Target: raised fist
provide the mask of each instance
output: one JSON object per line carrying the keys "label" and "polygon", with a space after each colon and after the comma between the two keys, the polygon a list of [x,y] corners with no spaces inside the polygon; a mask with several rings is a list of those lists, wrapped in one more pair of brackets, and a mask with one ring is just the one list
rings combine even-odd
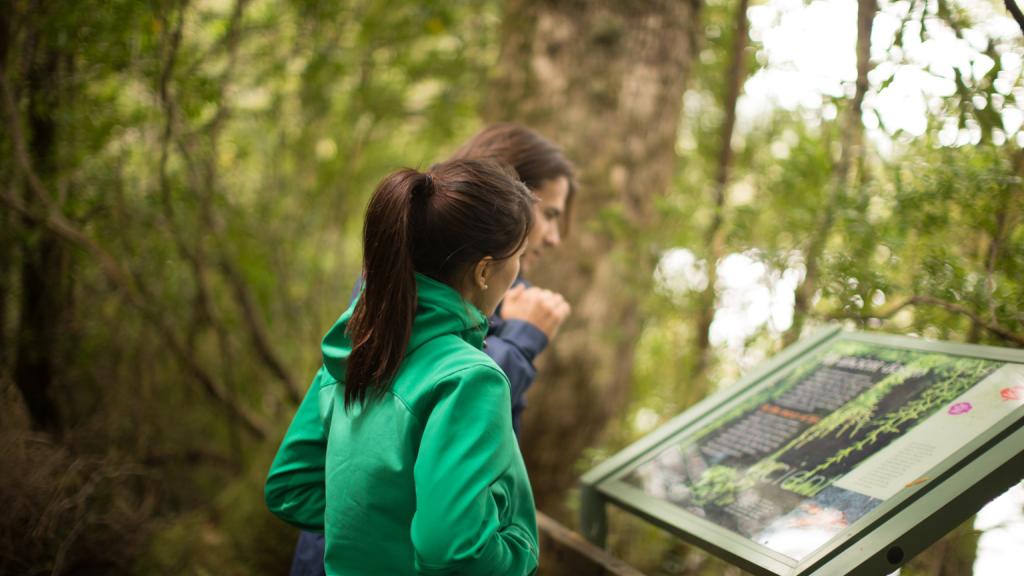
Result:
{"label": "raised fist", "polygon": [[547,337],[549,341],[554,338],[562,324],[571,312],[570,306],[560,294],[552,291],[536,287],[526,287],[522,283],[511,288],[504,297],[500,314],[503,319],[508,320],[514,319],[526,321],[540,329]]}

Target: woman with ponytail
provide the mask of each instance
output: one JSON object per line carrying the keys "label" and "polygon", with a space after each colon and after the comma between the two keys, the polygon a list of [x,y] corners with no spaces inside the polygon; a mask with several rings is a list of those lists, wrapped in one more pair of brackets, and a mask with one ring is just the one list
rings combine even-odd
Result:
{"label": "woman with ponytail", "polygon": [[[451,159],[471,159],[492,158],[509,165],[537,199],[533,206],[533,223],[528,239],[528,248],[521,261],[521,274],[491,317],[484,350],[509,378],[513,429],[519,436],[521,419],[526,407],[526,394],[535,380],[537,371],[533,363],[555,339],[570,310],[569,304],[556,292],[531,285],[527,280],[530,266],[547,257],[561,242],[562,236],[567,233],[576,191],[574,168],[558,146],[537,132],[521,124],[502,123],[486,126],[455,152]],[[320,533],[302,531],[298,540],[291,569],[291,576],[324,576],[324,536]],[[361,292],[362,280],[361,276],[352,295],[353,300]]]}
{"label": "woman with ponytail", "polygon": [[508,378],[482,350],[490,316],[516,277],[532,223],[533,196],[508,168],[486,160],[458,160],[437,165],[425,173],[405,169],[384,178],[369,202],[364,231],[364,285],[360,295],[322,340],[323,362],[278,451],[264,489],[270,511],[297,527],[326,533],[326,574],[530,574],[537,567],[537,537],[532,493],[512,429]]}

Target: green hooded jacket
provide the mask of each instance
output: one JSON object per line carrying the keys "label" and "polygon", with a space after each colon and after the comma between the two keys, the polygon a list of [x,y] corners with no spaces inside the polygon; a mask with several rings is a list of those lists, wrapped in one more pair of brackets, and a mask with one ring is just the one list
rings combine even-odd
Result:
{"label": "green hooded jacket", "polygon": [[323,363],[284,438],[271,467],[265,487],[266,505],[281,519],[300,528],[326,533],[325,567],[328,574],[423,574],[510,575],[531,574],[537,569],[538,551],[535,508],[526,470],[511,427],[509,383],[505,375],[482,350],[488,319],[447,285],[417,274],[417,311],[405,357],[387,395],[344,409],[343,385],[350,343],[346,330],[355,302],[326,334],[322,344]]}

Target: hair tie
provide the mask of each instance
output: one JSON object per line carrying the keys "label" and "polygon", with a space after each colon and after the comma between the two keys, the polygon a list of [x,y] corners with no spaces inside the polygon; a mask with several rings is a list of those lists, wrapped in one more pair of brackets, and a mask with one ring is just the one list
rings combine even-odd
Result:
{"label": "hair tie", "polygon": [[429,199],[435,192],[434,181],[430,174],[426,173],[423,173],[424,178],[419,185],[413,187],[410,192],[411,198],[412,200],[417,201]]}

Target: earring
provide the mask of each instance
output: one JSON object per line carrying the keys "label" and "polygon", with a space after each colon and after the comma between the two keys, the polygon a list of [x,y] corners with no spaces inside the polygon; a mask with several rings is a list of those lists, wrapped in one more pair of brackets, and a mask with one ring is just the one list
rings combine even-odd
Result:
{"label": "earring", "polygon": [[484,284],[483,289],[486,290],[490,287],[486,284]]}

